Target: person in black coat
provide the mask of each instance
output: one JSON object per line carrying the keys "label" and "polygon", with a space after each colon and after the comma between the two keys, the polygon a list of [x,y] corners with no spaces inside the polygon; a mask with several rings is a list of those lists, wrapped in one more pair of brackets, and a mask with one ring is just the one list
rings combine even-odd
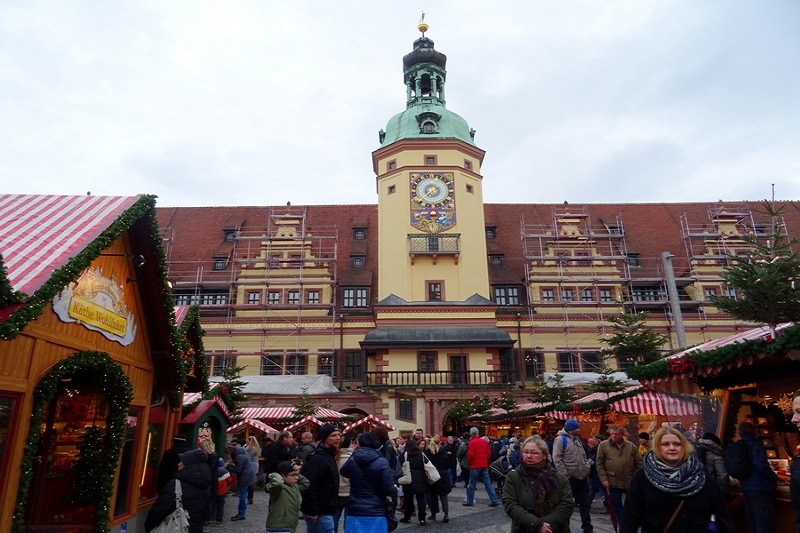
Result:
{"label": "person in black coat", "polygon": [[303,494],[301,509],[305,517],[308,533],[333,533],[334,518],[338,503],[339,481],[339,469],[337,464],[336,455],[341,439],[341,433],[338,427],[332,424],[326,424],[318,429],[319,446],[307,457],[306,464],[302,470],[302,474],[309,480],[310,486]]}
{"label": "person in black coat", "polygon": [[292,463],[297,453],[293,446],[294,438],[290,431],[282,431],[279,435],[276,441],[269,446],[263,449],[262,456],[264,459],[264,471],[267,475],[277,471],[277,465],[285,461]]}
{"label": "person in black coat", "polygon": [[714,480],[706,476],[704,465],[700,463],[692,452],[692,447],[681,431],[670,427],[661,427],[653,439],[653,448],[644,456],[643,465],[632,477],[624,507],[624,520],[621,525],[620,533],[635,533],[641,528],[642,533],[705,533],[712,518],[716,523],[716,530],[720,533],[734,533],[735,529],[722,492]]}
{"label": "person in black coat", "polygon": [[149,511],[144,524],[145,531],[150,532],[176,509],[176,484],[180,481],[182,493],[182,505],[189,515],[189,533],[202,533],[211,494],[210,490],[211,478],[207,464],[208,457],[206,453],[198,448],[182,453],[179,457],[178,469],[173,478],[168,481],[160,492],[154,504]]}
{"label": "person in black coat", "polygon": [[186,437],[182,435],[175,435],[172,439],[173,446],[165,451],[161,459],[158,469],[156,486],[156,490],[160,492],[164,486],[173,476],[178,468],[179,458],[179,454],[189,451],[191,447]]}
{"label": "person in black coat", "polygon": [[428,486],[430,493],[430,519],[436,521],[436,514],[441,510],[444,514],[442,522],[446,523],[449,522],[449,509],[448,496],[452,489],[450,479],[448,474],[449,466],[447,453],[443,445],[441,448],[434,440],[431,440],[430,445],[423,449],[423,453],[436,468],[440,475],[440,479],[436,482]]}
{"label": "person in black coat", "polygon": [[[401,462],[409,464],[411,476],[411,484],[403,484],[404,499],[404,518],[398,521],[402,523],[409,523],[412,515],[415,511],[414,506],[414,498],[417,502],[417,512],[420,525],[425,525],[426,496],[428,493],[428,483],[424,468],[424,459],[422,451],[425,444],[424,440],[419,441],[412,438],[406,442],[404,455],[401,458]],[[404,463],[404,473],[406,467]]]}

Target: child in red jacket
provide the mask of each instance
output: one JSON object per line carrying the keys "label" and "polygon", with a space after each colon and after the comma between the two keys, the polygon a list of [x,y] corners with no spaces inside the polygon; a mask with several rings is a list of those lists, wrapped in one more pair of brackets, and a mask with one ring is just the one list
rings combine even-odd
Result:
{"label": "child in red jacket", "polygon": [[217,523],[221,523],[223,521],[225,500],[231,481],[230,473],[224,467],[219,467],[218,472],[218,489],[216,495],[212,495],[211,502],[211,516]]}

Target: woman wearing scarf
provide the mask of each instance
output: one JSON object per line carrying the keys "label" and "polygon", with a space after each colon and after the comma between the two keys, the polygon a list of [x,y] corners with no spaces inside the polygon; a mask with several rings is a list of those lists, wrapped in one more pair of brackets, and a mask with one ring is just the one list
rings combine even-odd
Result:
{"label": "woman wearing scarf", "polygon": [[568,480],[550,464],[547,444],[537,435],[525,440],[522,446],[522,464],[507,475],[502,496],[502,501],[505,511],[512,520],[512,533],[570,533],[570,518],[574,507],[573,498]]}
{"label": "woman wearing scarf", "polygon": [[721,491],[714,480],[706,476],[704,465],[700,463],[692,452],[692,447],[681,432],[671,427],[661,427],[654,436],[652,450],[645,455],[642,468],[633,475],[624,506],[624,522],[620,533],[635,533],[641,527],[642,533],[683,533],[706,532],[710,521],[716,521],[716,530],[722,533],[734,533],[734,526]]}

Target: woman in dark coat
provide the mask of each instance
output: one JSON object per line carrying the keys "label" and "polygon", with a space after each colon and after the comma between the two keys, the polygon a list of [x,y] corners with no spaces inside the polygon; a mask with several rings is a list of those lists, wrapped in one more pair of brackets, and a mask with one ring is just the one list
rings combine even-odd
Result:
{"label": "woman in dark coat", "polygon": [[428,492],[428,483],[424,468],[424,461],[421,446],[424,446],[424,440],[418,441],[412,438],[407,441],[405,447],[405,451],[401,458],[401,462],[404,463],[404,473],[405,471],[405,462],[409,464],[411,479],[411,483],[403,485],[404,501],[404,518],[398,521],[402,523],[409,523],[412,515],[415,511],[414,506],[414,500],[416,499],[418,508],[417,512],[420,525],[426,525],[425,515],[426,501],[426,496]]}
{"label": "woman in dark coat", "polygon": [[643,467],[634,474],[625,500],[623,526],[620,533],[636,533],[641,526],[642,533],[698,533],[707,531],[709,523],[713,518],[720,533],[733,533],[735,529],[721,490],[714,480],[706,475],[704,465],[700,463],[692,452],[692,447],[680,431],[670,427],[662,427],[656,433],[653,440],[653,448],[644,456]]}
{"label": "woman in dark coat", "polygon": [[444,514],[442,522],[446,523],[449,522],[449,506],[447,497],[452,489],[449,476],[449,459],[444,446],[439,446],[435,440],[431,440],[429,446],[423,448],[423,453],[437,469],[440,475],[440,479],[435,484],[429,484],[431,520],[435,521],[437,513],[441,510]]}
{"label": "woman in dark coat", "polygon": [[363,433],[358,436],[356,449],[341,468],[340,474],[350,480],[350,493],[346,508],[345,533],[352,533],[374,531],[387,531],[388,527],[386,519],[386,499],[395,500],[397,491],[394,485],[394,472],[389,463],[377,450],[382,444],[375,433]]}
{"label": "woman in dark coat", "polygon": [[149,532],[157,526],[176,509],[176,483],[180,480],[182,493],[182,505],[189,515],[189,533],[202,533],[211,494],[210,490],[211,478],[207,463],[207,454],[198,448],[179,454],[180,461],[178,465],[178,470],[173,477],[165,484],[156,501],[149,511],[144,524],[145,531]]}

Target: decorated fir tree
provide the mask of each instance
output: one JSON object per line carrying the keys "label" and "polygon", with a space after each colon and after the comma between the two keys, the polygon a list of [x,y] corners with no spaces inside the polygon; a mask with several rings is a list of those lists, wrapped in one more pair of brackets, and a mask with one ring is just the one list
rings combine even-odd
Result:
{"label": "decorated fir tree", "polygon": [[613,358],[622,364],[633,364],[648,363],[660,359],[659,348],[669,340],[667,336],[656,332],[645,325],[649,313],[643,312],[638,313],[625,313],[613,315],[608,319],[615,333],[609,337],[600,339],[607,347],[603,354],[606,359]]}
{"label": "decorated fir tree", "polygon": [[308,415],[312,415],[316,412],[317,408],[311,400],[307,387],[304,387],[298,401],[294,406],[294,415],[299,418],[304,417]]}

